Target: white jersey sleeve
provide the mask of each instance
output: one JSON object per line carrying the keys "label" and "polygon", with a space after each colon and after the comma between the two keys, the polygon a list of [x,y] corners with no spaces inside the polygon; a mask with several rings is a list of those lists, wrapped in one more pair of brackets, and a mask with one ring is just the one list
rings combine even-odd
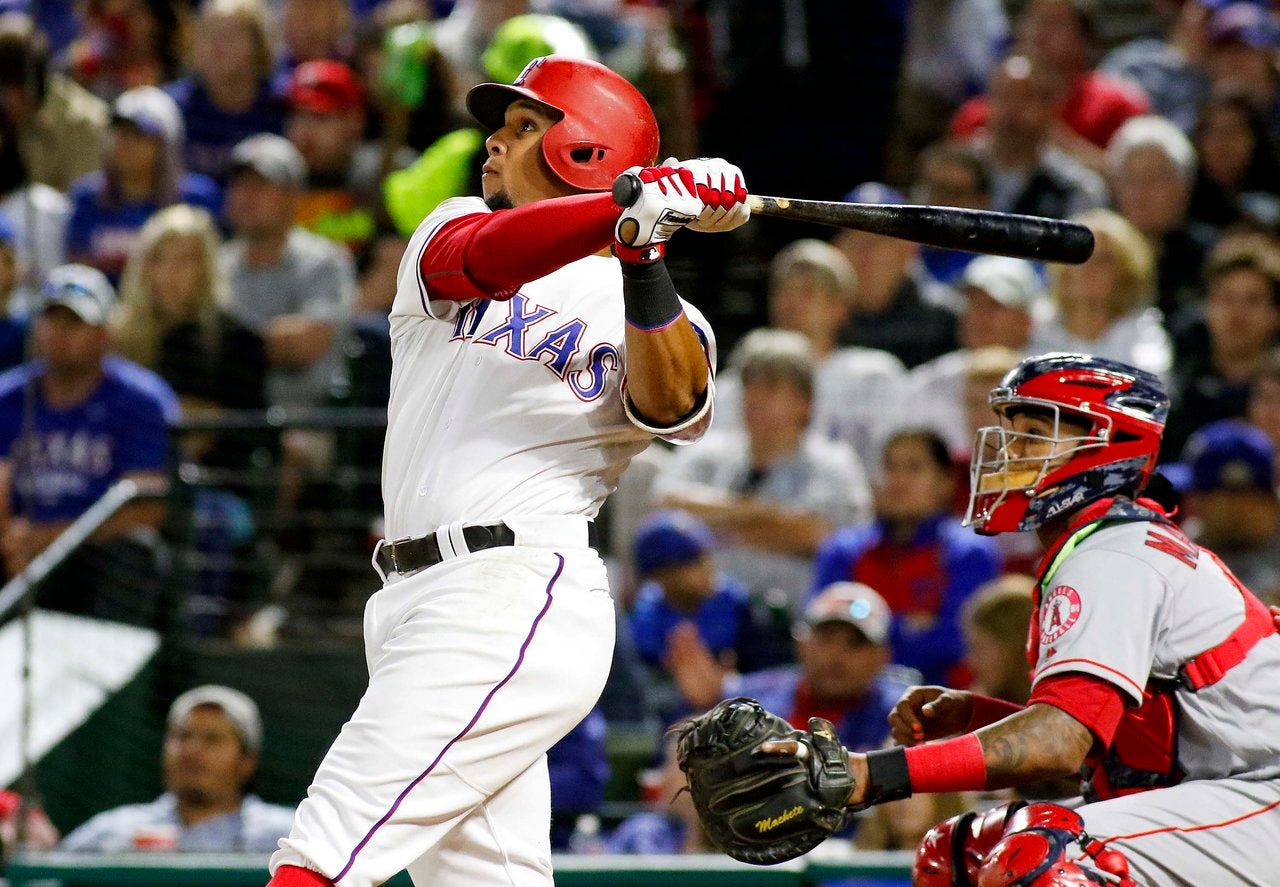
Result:
{"label": "white jersey sleeve", "polygon": [[440,299],[431,299],[421,278],[420,270],[422,255],[431,239],[448,221],[468,215],[492,212],[479,197],[457,197],[442,201],[419,225],[411,237],[398,270],[397,290],[390,314],[393,320],[397,317],[429,317],[440,320],[453,320],[465,302]]}
{"label": "white jersey sleeve", "polygon": [[1042,593],[1038,614],[1039,640],[1033,685],[1051,675],[1073,672],[1091,674],[1116,686],[1138,705],[1153,668],[1158,632],[1168,608],[1168,582],[1156,562],[1136,555],[1151,524],[1139,522],[1101,530],[1084,540],[1062,563]]}

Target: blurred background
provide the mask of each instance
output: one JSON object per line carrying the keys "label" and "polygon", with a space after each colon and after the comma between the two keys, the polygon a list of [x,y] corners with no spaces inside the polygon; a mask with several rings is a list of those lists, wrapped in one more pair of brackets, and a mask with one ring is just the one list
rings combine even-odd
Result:
{"label": "blurred background", "polygon": [[[684,714],[745,691],[801,724],[814,712],[835,719],[851,748],[883,743],[883,715],[903,685],[925,679],[1025,702],[1024,638],[1038,549],[1034,538],[981,538],[962,528],[973,430],[991,421],[985,394],[1024,355],[1077,349],[1154,371],[1173,395],[1160,481],[1188,535],[1211,546],[1264,601],[1280,603],[1280,506],[1275,482],[1280,425],[1280,29],[1273,4],[1235,0],[0,0],[0,558],[0,848],[249,852],[273,839],[365,686],[361,610],[378,583],[368,561],[381,534],[379,472],[390,364],[388,314],[407,237],[441,199],[478,192],[484,134],[464,111],[466,90],[484,80],[512,81],[531,58],[554,52],[602,60],[642,88],[662,125],[662,157],[722,156],[743,168],[751,192],[798,198],[963,206],[1077,219],[1094,229],[1098,249],[1086,264],[1066,268],[938,250],[868,234],[759,219],[725,237],[680,236],[667,260],[679,289],[714,325],[720,345],[715,426],[704,441],[676,452],[657,442],[634,461],[601,516],[619,619],[614,671],[598,709],[552,753],[555,848],[570,853],[699,853],[706,843],[674,792],[665,727]],[[867,815],[839,841],[866,850],[904,850],[953,809],[998,798],[948,798]],[[159,829],[205,779],[241,813],[238,830]],[[190,737],[204,729],[230,737],[225,759]],[[212,687],[194,707],[174,704],[186,690]]]}

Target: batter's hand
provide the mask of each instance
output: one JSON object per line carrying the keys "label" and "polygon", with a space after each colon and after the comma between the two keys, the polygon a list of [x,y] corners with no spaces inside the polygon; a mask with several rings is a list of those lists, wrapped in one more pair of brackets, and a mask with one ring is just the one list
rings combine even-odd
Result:
{"label": "batter's hand", "polygon": [[963,732],[967,726],[972,715],[972,694],[966,691],[957,691],[938,686],[916,686],[908,689],[896,704],[888,719],[894,741],[906,747]]}
{"label": "batter's hand", "polygon": [[748,194],[742,170],[720,158],[702,158],[680,161],[668,157],[663,166],[687,170],[693,174],[697,195],[704,205],[697,219],[688,225],[690,229],[704,233],[719,233],[732,230],[746,223],[750,217],[750,208],[746,202]]}
{"label": "batter's hand", "polygon": [[693,174],[688,170],[665,166],[643,168],[633,167],[625,172],[637,176],[642,184],[641,196],[625,209],[615,226],[615,252],[621,260],[631,262],[654,262],[665,254],[666,241],[680,229],[694,221],[703,210],[702,201],[698,198]]}

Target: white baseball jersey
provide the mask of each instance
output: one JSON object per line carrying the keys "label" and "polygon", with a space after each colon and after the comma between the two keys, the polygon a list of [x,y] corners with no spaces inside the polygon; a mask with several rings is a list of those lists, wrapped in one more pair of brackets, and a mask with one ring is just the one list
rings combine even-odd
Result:
{"label": "white baseball jersey", "polygon": [[[586,257],[523,286],[511,300],[432,301],[420,281],[421,256],[432,236],[450,219],[489,210],[476,198],[446,200],[415,232],[402,263],[391,319],[393,366],[383,472],[387,538],[435,536],[444,560],[423,570],[390,576],[364,610],[369,684],[358,708],[327,754],[271,865],[309,866],[343,887],[374,887],[406,868],[415,884],[448,887],[488,884],[546,887],[551,884],[547,751],[594,707],[608,674],[616,631],[605,564],[588,544],[587,526],[629,461],[656,434],[680,443],[701,437],[711,419],[711,382],[702,408],[676,428],[649,429],[625,407],[624,352],[625,326],[620,268],[614,258]],[[501,520],[514,531],[515,544],[469,552],[461,527]],[[684,305],[714,366],[714,339],[699,311]]]}
{"label": "white baseball jersey", "polygon": [[[699,439],[711,422],[713,391],[709,391],[704,410],[674,429],[650,429],[624,411],[622,392],[624,323],[619,262],[609,257],[589,256],[525,285],[510,301],[479,300],[463,303],[429,299],[419,278],[420,257],[430,239],[449,219],[489,210],[477,197],[447,199],[417,229],[402,261],[391,319],[393,366],[383,472],[387,539],[419,536],[458,519],[478,523],[511,514],[595,515],[631,458],[656,434],[677,444]],[[715,338],[701,313],[686,301],[684,309],[704,343],[712,368],[715,362]]]}

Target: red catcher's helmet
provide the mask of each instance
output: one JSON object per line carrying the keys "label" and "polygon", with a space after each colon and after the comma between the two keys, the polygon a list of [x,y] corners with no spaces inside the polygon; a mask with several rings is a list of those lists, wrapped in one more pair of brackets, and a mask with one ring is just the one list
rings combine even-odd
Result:
{"label": "red catcher's helmet", "polygon": [[490,132],[502,127],[507,106],[524,97],[549,108],[561,118],[547,130],[542,141],[542,153],[553,172],[568,185],[588,192],[609,190],[617,176],[632,166],[652,166],[659,150],[659,130],[652,111],[642,94],[625,78],[598,62],[559,56],[545,56],[532,60],[511,85],[486,83],[475,86],[467,94],[467,108]]}
{"label": "red catcher's helmet", "polygon": [[[1159,379],[1150,373],[1115,361],[1078,354],[1049,354],[1028,358],[1008,373],[988,399],[1003,424],[978,429],[970,467],[970,501],[964,522],[984,534],[1029,530],[1108,495],[1139,493],[1154,469],[1170,402]],[[1020,412],[1038,412],[1053,421],[1052,436],[1013,432],[1009,419]],[[1063,436],[1063,420],[1085,426],[1079,435]]]}

